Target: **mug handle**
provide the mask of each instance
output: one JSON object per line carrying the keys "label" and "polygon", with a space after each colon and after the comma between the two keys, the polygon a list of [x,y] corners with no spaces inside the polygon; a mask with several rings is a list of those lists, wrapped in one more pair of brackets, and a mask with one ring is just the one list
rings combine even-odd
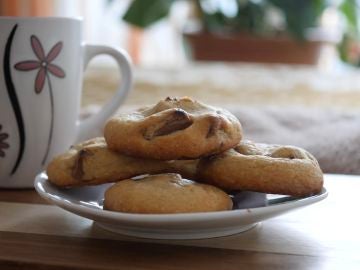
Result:
{"label": "mug handle", "polygon": [[94,130],[101,130],[106,120],[118,109],[119,105],[123,103],[132,86],[133,77],[132,73],[131,62],[130,58],[124,50],[120,49],[116,49],[108,46],[100,45],[95,45],[83,44],[83,66],[84,70],[85,70],[90,60],[94,57],[98,55],[105,54],[113,57],[118,65],[120,70],[121,75],[121,83],[112,99],[106,104],[102,108],[99,112],[92,116],[84,120],[77,123],[77,133],[76,142],[82,141],[90,138],[95,134]]}

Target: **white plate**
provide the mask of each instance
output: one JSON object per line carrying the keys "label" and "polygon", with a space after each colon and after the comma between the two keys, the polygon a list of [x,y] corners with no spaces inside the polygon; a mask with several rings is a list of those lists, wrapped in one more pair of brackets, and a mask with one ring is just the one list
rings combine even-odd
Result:
{"label": "white plate", "polygon": [[[68,189],[62,189],[55,186],[49,182],[45,173],[40,173],[35,180],[35,187],[40,196],[52,203],[75,214],[95,221],[101,228],[126,235],[145,238],[162,239],[196,239],[216,237],[230,235],[245,231],[253,227],[259,222],[314,203],[322,200],[326,198],[328,194],[325,187],[320,194],[304,198],[282,197],[266,196],[266,206],[226,211],[205,213],[171,214],[134,214],[115,212],[103,210],[102,207],[104,192],[111,184],[105,184],[97,186]],[[255,197],[260,195],[255,193]]]}

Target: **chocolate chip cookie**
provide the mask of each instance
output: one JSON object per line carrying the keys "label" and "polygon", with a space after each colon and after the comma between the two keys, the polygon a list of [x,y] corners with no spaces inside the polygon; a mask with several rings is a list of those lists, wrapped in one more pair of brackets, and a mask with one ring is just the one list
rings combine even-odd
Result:
{"label": "chocolate chip cookie", "polygon": [[124,180],[113,185],[105,192],[104,209],[109,210],[130,213],[155,214],[186,213],[232,210],[232,200],[225,192],[215,187],[205,184],[201,184],[181,178],[179,174],[161,174],[148,176],[140,179],[130,179]]}
{"label": "chocolate chip cookie", "polygon": [[[165,161],[136,158],[122,155],[113,151],[109,150],[104,139],[99,137],[84,142],[74,146],[67,152],[56,157],[51,161],[47,168],[47,173],[50,182],[58,186],[65,187],[91,185],[95,185],[109,182],[113,182],[143,174],[154,173],[159,173],[170,170],[170,166]],[[177,166],[178,171],[182,168]]]}
{"label": "chocolate chip cookie", "polygon": [[122,115],[115,117],[108,121],[105,127],[104,135],[109,148],[120,153],[136,157],[159,159],[163,160],[186,159],[194,159],[222,152],[237,145],[242,137],[242,128],[237,118],[227,111],[223,109],[206,105],[186,97],[178,99],[176,98],[167,98],[161,101],[154,106],[147,107],[130,114]]}
{"label": "chocolate chip cookie", "polygon": [[323,184],[323,174],[316,159],[307,151],[298,147],[267,144],[253,143],[249,141],[242,141],[238,146],[221,154],[201,159],[197,168],[197,177],[200,181],[217,186],[226,190],[244,190],[296,196],[305,196],[321,192]]}

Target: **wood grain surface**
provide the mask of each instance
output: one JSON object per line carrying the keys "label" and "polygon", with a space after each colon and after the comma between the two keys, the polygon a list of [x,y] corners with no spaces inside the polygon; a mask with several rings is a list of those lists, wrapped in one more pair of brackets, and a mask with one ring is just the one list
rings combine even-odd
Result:
{"label": "wood grain surface", "polygon": [[37,197],[36,191],[26,190],[0,190],[0,269],[161,269],[360,269],[360,235],[358,231],[360,227],[357,194],[360,189],[360,176],[326,175],[325,186],[329,192],[329,197],[320,203],[265,221],[253,229],[243,233],[226,237],[198,240],[155,240],[134,238],[105,231],[88,219],[83,218],[46,203]]}
{"label": "wood grain surface", "polygon": [[264,269],[302,269],[305,265],[317,267],[322,264],[321,259],[317,257],[287,254],[269,253],[250,251],[220,249],[205,247],[178,246],[147,243],[140,243],[99,239],[93,239],[39,235],[35,234],[24,235],[20,233],[0,233],[0,263],[5,263],[14,268],[19,267],[37,267],[41,266],[47,269],[117,269],[121,268],[128,269],[224,269],[253,269],[259,265]]}
{"label": "wood grain surface", "polygon": [[33,189],[21,189],[23,190],[15,189],[0,189],[0,201],[5,202],[18,202],[43,204],[47,204],[46,200],[45,200],[39,196],[37,192]]}

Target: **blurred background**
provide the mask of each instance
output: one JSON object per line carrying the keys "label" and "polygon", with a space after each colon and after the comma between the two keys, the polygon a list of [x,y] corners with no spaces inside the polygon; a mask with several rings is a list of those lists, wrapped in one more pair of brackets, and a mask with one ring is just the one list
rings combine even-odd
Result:
{"label": "blurred background", "polygon": [[142,1],[138,0],[94,0],[90,1],[80,0],[1,0],[0,11],[2,16],[51,16],[80,17],[84,19],[85,41],[123,47],[129,52],[137,65],[149,67],[174,67],[186,64],[189,60],[220,61],[236,61],[319,65],[326,68],[335,68],[340,64],[339,60],[359,67],[360,57],[358,11],[359,7],[356,0],[198,0],[191,1],[161,0]]}
{"label": "blurred background", "polygon": [[[360,174],[360,153],[357,149],[360,144],[360,84],[359,1],[353,0],[157,0],[0,0],[0,16],[39,16],[82,17],[84,21],[84,41],[91,43],[105,44],[123,48],[130,54],[134,64],[134,87],[120,111],[131,110],[169,96],[190,96],[201,101],[229,109],[239,118],[244,128],[246,138],[260,142],[290,144],[306,148],[316,156],[324,172]],[[121,78],[113,61],[105,57],[97,57],[86,71],[84,83],[82,118],[92,114],[110,99]]]}

